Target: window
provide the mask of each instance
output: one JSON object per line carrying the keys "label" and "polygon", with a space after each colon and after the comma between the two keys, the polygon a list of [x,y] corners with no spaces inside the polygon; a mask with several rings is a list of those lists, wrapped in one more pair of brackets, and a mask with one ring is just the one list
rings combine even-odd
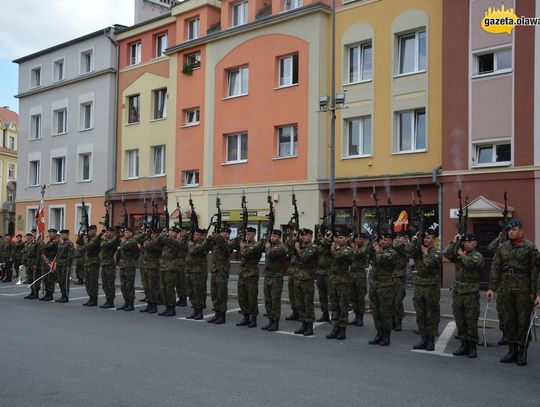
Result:
{"label": "window", "polygon": [[247,133],[239,133],[241,134],[227,135],[227,155],[226,160],[228,163],[237,162],[241,162],[247,160]]}
{"label": "window", "polygon": [[64,60],[62,59],[54,62],[54,76],[53,80],[56,81],[60,81],[64,79]]}
{"label": "window", "polygon": [[153,175],[158,176],[165,175],[165,145],[155,146],[151,147],[152,153],[152,161]]}
{"label": "window", "polygon": [[8,178],[11,179],[15,179],[16,177],[16,167],[15,163],[8,163]]}
{"label": "window", "polygon": [[83,130],[87,130],[92,128],[93,127],[92,118],[92,102],[88,102],[80,105],[80,129]]}
{"label": "window", "polygon": [[53,123],[54,129],[53,127],[54,134],[58,135],[63,134],[67,132],[67,109],[61,109],[59,110],[55,110],[53,113]]}
{"label": "window", "polygon": [[191,109],[185,110],[185,126],[197,125],[200,121],[200,113],[199,108],[194,108],[196,109]]}
{"label": "window", "polygon": [[473,159],[473,166],[487,166],[495,164],[500,164],[509,165],[511,162],[511,143],[493,143],[491,144],[484,144],[475,146],[475,156]]}
{"label": "window", "polygon": [[167,88],[153,91],[153,102],[154,106],[153,117],[154,120],[161,119],[165,118],[167,113],[167,106],[166,102],[167,98]]}
{"label": "window", "polygon": [[80,72],[83,73],[88,73],[92,71],[93,69],[93,60],[92,56],[93,54],[92,50],[88,50],[81,53],[80,64]]}
{"label": "window", "polygon": [[365,117],[352,119],[346,121],[346,139],[343,145],[343,154],[344,158],[353,157],[371,156],[372,152],[371,120],[370,115]]}
{"label": "window", "polygon": [[185,63],[190,65],[194,68],[198,67],[200,66],[201,56],[200,52],[194,52],[196,53],[187,54],[186,57],[186,61]]}
{"label": "window", "polygon": [[41,86],[41,68],[39,67],[31,70],[31,87],[37,87]]}
{"label": "window", "polygon": [[283,126],[278,128],[278,157],[292,157],[297,155],[297,125],[290,125],[288,126]]}
{"label": "window", "polygon": [[166,33],[159,35],[156,38],[156,57],[160,57],[164,55],[164,51],[168,46],[168,35],[169,34]]}
{"label": "window", "polygon": [[78,181],[90,181],[91,179],[91,153],[81,153],[78,157]]}
{"label": "window", "polygon": [[32,229],[36,228],[36,218],[38,209],[36,208],[27,208],[26,227],[26,233],[30,233]]}
{"label": "window", "polygon": [[279,59],[279,85],[280,87],[293,85],[298,83],[298,54],[285,57]]}
{"label": "window", "polygon": [[244,95],[248,94],[248,81],[249,67],[244,67],[242,68],[233,69],[228,71],[228,82],[227,95],[228,97]]}
{"label": "window", "polygon": [[364,44],[349,47],[348,58],[348,82],[353,83],[371,80],[372,78],[372,47],[371,42]]}
{"label": "window", "polygon": [[127,176],[129,179],[136,178],[139,176],[139,152],[138,148],[133,150],[129,150],[125,153],[127,153]]}
{"label": "window", "polygon": [[36,186],[40,184],[40,162],[41,161],[38,160],[34,161],[30,161],[29,164],[29,179],[28,181],[30,186]]}
{"label": "window", "polygon": [[135,95],[133,96],[129,96],[128,99],[128,123],[137,123],[139,122],[140,110],[140,97],[139,95]]}
{"label": "window", "polygon": [[187,187],[190,186],[198,186],[199,184],[199,172],[197,171],[184,171],[183,174],[183,185]]}
{"label": "window", "polygon": [[286,11],[298,8],[303,6],[303,0],[284,0],[283,10]]}
{"label": "window", "polygon": [[200,20],[197,16],[197,18],[187,21],[187,36],[188,40],[191,40],[199,38],[200,34],[199,35],[200,25]]}
{"label": "window", "polygon": [[16,140],[14,136],[9,136],[8,143],[9,143],[8,146],[9,149],[16,150]]}
{"label": "window", "polygon": [[51,183],[64,183],[66,180],[66,157],[56,157],[52,159],[52,166]]}
{"label": "window", "polygon": [[397,122],[398,129],[397,152],[406,152],[423,151],[426,147],[426,125],[425,110],[419,110],[407,111],[398,113],[398,124]]}
{"label": "window", "polygon": [[233,5],[232,8],[233,9],[232,26],[236,26],[240,25],[245,24],[247,23],[248,13],[248,3],[246,0],[245,2],[241,2]]}
{"label": "window", "polygon": [[30,135],[30,139],[33,140],[41,139],[41,114],[36,114],[38,115],[32,115],[31,118]]}
{"label": "window", "polygon": [[141,62],[141,46],[142,48],[141,42],[135,42],[130,45],[130,63],[131,65],[140,64]]}
{"label": "window", "polygon": [[398,74],[406,74],[424,71],[426,68],[426,35],[425,31],[420,31],[400,36],[398,38],[398,50],[399,54],[398,59],[399,63],[398,70]]}
{"label": "window", "polygon": [[12,189],[8,188],[7,193],[7,201],[10,202],[14,202],[15,200],[15,191]]}
{"label": "window", "polygon": [[500,50],[494,51],[487,53],[476,55],[476,60],[477,64],[476,68],[476,75],[486,75],[496,73],[501,73],[510,72],[512,68],[512,54],[511,49],[507,48]]}
{"label": "window", "polygon": [[60,208],[56,207],[54,208],[50,208],[50,213],[49,226],[50,228],[54,228],[58,230],[61,230],[65,228],[65,223],[64,208]]}

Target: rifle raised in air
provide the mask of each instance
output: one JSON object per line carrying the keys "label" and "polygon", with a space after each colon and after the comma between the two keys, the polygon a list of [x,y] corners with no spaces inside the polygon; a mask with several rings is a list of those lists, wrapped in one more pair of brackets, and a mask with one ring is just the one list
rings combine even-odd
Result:
{"label": "rifle raised in air", "polygon": [[268,189],[267,198],[267,202],[269,206],[269,212],[267,215],[268,221],[267,232],[266,234],[268,238],[272,233],[273,228],[274,230],[275,218],[275,214],[273,204],[273,200],[269,190]]}
{"label": "rifle raised in air", "polygon": [[374,200],[376,208],[376,229],[377,241],[379,241],[381,236],[381,230],[380,223],[381,225],[380,218],[380,209],[378,201],[379,201],[376,190],[375,186],[373,184],[373,191],[370,197]]}
{"label": "rifle raised in air", "polygon": [[78,235],[86,235],[88,231],[89,227],[89,218],[88,214],[87,207],[84,201],[84,197],[82,195],[81,200],[81,206],[82,214]]}
{"label": "rifle raised in air", "polygon": [[195,231],[199,228],[198,223],[198,218],[197,214],[195,210],[194,204],[190,193],[189,204],[191,210],[190,219],[190,232],[191,234],[190,239],[193,240],[193,238]]}
{"label": "rifle raised in air", "polygon": [[246,199],[244,190],[243,190],[241,199],[242,217],[241,231],[242,239],[245,243],[247,240],[247,234],[246,236],[247,231],[249,216],[248,210],[247,207],[247,201]]}

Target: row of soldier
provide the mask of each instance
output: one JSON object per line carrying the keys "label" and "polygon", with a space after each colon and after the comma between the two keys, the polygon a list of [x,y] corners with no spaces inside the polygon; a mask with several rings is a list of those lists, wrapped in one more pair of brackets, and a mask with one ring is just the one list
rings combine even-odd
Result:
{"label": "row of soldier", "polygon": [[[196,229],[191,237],[188,228],[172,228],[158,232],[146,229],[136,234],[127,227],[118,236],[113,228],[107,228],[98,234],[96,226],[90,226],[86,235],[76,238],[84,254],[84,280],[89,297],[84,306],[97,306],[99,270],[106,301],[100,308],[114,308],[116,267],[120,270],[120,282],[124,303],[116,310],[134,311],[135,289],[135,270],[140,257],[141,278],[148,305],[140,312],[157,313],[159,298],[165,307],[158,315],[175,316],[175,306],[186,306],[188,297],[194,310],[187,318],[201,320],[206,306],[208,254],[212,257],[211,279],[210,284],[214,315],[208,322],[222,325],[226,320],[231,253],[236,250],[240,257],[238,280],[238,300],[242,319],[237,326],[257,327],[259,262],[265,252],[264,279],[264,296],[268,323],[261,328],[270,331],[279,331],[284,271],[288,268],[288,290],[293,313],[285,319],[301,321],[301,326],[294,333],[308,336],[313,335],[315,285],[318,290],[322,313],[318,321],[329,321],[334,326],[327,339],[346,339],[350,303],[356,315],[352,324],[362,327],[368,280],[370,307],[377,333],[368,343],[388,347],[392,330],[401,331],[405,290],[405,270],[410,258],[414,261],[416,272],[414,279],[414,304],[420,340],[413,348],[434,351],[440,316],[440,275],[442,255],[434,246],[435,232],[426,232],[424,236],[387,233],[372,237],[362,233],[352,234],[347,230],[328,232],[317,241],[313,241],[313,231],[306,228],[296,231],[283,243],[281,230],[272,230],[261,240],[255,242],[256,228],[247,228],[245,235],[230,240],[231,229],[225,228],[208,236],[206,229]],[[496,248],[487,298],[491,300],[498,293],[498,310],[504,337],[510,349],[500,362],[517,362],[518,366],[526,364],[529,318],[534,304],[540,307],[540,275],[536,270],[539,264],[537,247],[524,239],[523,227],[518,220],[511,220],[506,227],[509,239]],[[457,235],[443,253],[456,267],[456,281],[453,286],[453,309],[461,345],[453,354],[477,358],[480,276],[485,261],[476,248],[476,238],[472,235]],[[62,295],[56,302],[68,302],[69,275],[75,254],[74,244],[69,241],[69,231],[62,230],[58,240],[56,230],[50,229],[47,242],[35,241],[32,233],[27,236],[26,264],[29,280],[34,282],[29,299],[38,298],[40,276],[44,280],[45,295],[39,299],[49,301],[53,299],[54,282],[58,282]]]}

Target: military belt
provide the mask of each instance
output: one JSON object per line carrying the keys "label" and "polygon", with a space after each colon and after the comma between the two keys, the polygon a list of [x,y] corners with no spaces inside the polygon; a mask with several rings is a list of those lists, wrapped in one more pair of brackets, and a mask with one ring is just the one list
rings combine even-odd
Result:
{"label": "military belt", "polygon": [[529,274],[529,271],[524,269],[514,268],[508,268],[503,271],[505,272],[503,273],[512,275],[517,274]]}

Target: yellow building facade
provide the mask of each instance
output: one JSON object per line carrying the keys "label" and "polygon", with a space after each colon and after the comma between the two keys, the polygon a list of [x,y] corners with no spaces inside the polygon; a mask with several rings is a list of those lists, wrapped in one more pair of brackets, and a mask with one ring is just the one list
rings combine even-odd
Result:
{"label": "yellow building facade", "polygon": [[15,234],[15,197],[16,183],[17,161],[17,148],[19,128],[19,118],[16,113],[6,108],[0,108],[0,132],[1,136],[0,145],[0,200],[1,204],[0,211],[0,223],[3,233]]}

